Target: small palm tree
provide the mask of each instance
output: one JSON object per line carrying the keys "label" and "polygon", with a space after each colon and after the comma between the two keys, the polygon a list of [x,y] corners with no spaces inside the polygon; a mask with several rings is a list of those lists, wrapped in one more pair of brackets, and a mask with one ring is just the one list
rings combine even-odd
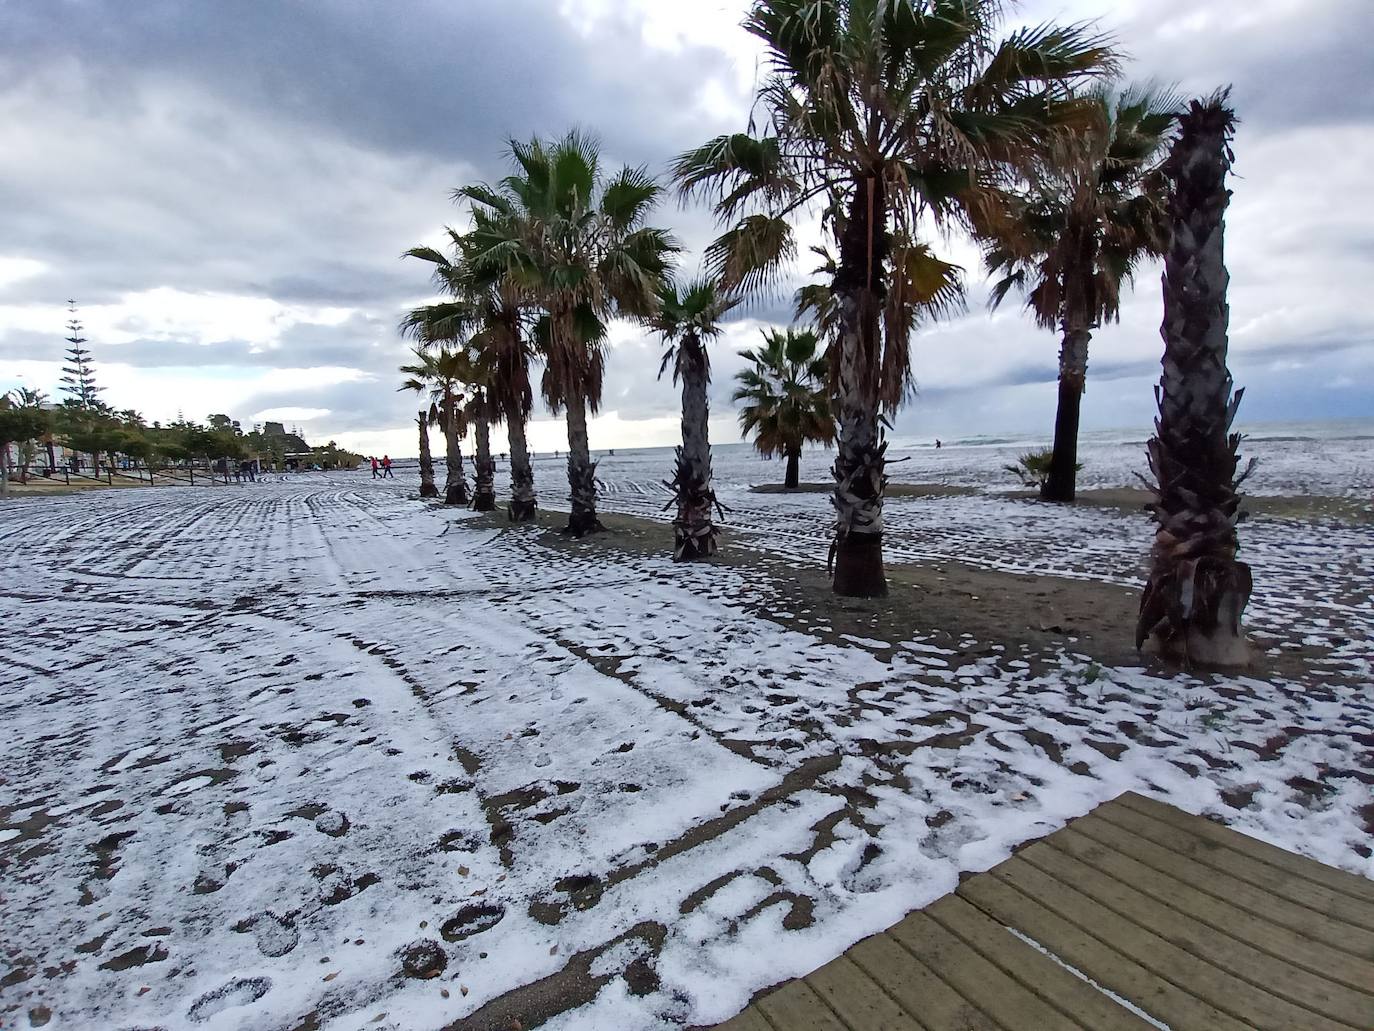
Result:
{"label": "small palm tree", "polygon": [[660,289],[660,307],[649,323],[668,343],[659,374],[672,364],[674,382],[682,383],[682,445],[677,448],[674,478],[666,484],[673,491],[678,513],[674,521],[674,561],[708,558],[717,552],[717,531],[712,518],[712,509],[720,510],[711,482],[708,389],[710,378],[710,361],[706,342],[721,333],[721,320],[739,301],[725,294],[714,281],[701,279],[682,287],[667,281]]}
{"label": "small palm tree", "polygon": [[743,435],[754,434],[754,446],[765,459],[781,454],[787,461],[784,487],[795,488],[799,482],[799,461],[803,446],[811,441],[829,446],[835,441],[835,426],[827,385],[830,361],[824,351],[819,352],[819,338],[813,330],[763,331],[764,346],[739,353],[751,364],[736,375],[738,385],[731,399],[746,402],[738,415]]}
{"label": "small palm tree", "polygon": [[1148,449],[1149,465],[1156,479],[1153,517],[1158,525],[1137,628],[1137,647],[1149,642],[1164,658],[1186,664],[1241,666],[1248,662],[1249,650],[1240,622],[1252,590],[1251,568],[1237,560],[1237,525],[1245,516],[1238,491],[1250,469],[1237,475],[1240,435],[1230,431],[1243,391],[1235,391],[1227,366],[1228,276],[1223,257],[1224,215],[1231,194],[1225,184],[1232,160],[1230,143],[1235,121],[1225,90],[1205,100],[1194,100],[1179,118],[1180,132],[1163,170],[1170,183],[1168,210],[1171,239],[1165,258],[1162,376],[1157,391],[1159,415]]}
{"label": "small palm tree", "polygon": [[533,337],[546,363],[542,389],[552,411],[566,415],[569,446],[568,468],[571,509],[567,531],[577,537],[601,528],[596,511],[595,465],[590,456],[586,417],[599,409],[604,370],[607,322],[616,315],[647,318],[657,309],[659,289],[677,247],[667,233],[644,224],[662,190],[643,168],[625,168],[609,178],[603,173],[596,140],[573,132],[556,141],[511,142],[514,171],[496,187],[472,186],[455,191],[455,196],[472,204],[473,228],[465,237],[465,257],[482,281],[503,285],[541,312]]}
{"label": "small palm tree", "polygon": [[414,247],[405,254],[433,263],[435,283],[451,295],[452,300],[412,311],[402,322],[402,330],[414,334],[422,343],[453,342],[467,336],[466,344],[488,372],[486,385],[489,421],[506,423],[510,453],[511,489],[508,516],[512,522],[533,521],[537,512],[537,499],[526,434],[533,398],[528,367],[535,356],[528,329],[528,313],[510,284],[499,277],[480,277],[463,257],[468,240],[451,229],[447,231],[459,260],[453,261],[432,247]]}
{"label": "small palm tree", "polygon": [[1082,113],[1071,93],[1075,82],[1111,70],[1116,60],[1107,43],[1082,26],[1025,28],[997,40],[1002,0],[755,0],[743,25],[766,47],[772,72],[757,91],[764,134],[723,136],[679,157],[673,171],[683,193],[707,192],[726,231],[709,251],[714,267],[729,284],[751,289],[773,281],[796,253],[789,217],[820,205],[838,256],[831,284],[837,316],[836,407],[840,430],[835,476],[834,590],[841,595],[868,596],[886,594],[881,547],[885,449],[880,418],[895,411],[911,391],[910,334],[922,307],[904,291],[907,248],[919,241],[922,220],[967,221],[982,201],[983,185],[1032,161],[1047,137]]}
{"label": "small palm tree", "polygon": [[1071,502],[1075,497],[1079,416],[1092,330],[1119,317],[1121,289],[1143,258],[1161,256],[1168,240],[1158,162],[1170,139],[1179,100],[1152,87],[1133,87],[1117,94],[1099,88],[1086,95],[1093,117],[1083,131],[1054,140],[1047,151],[1048,165],[1028,196],[1001,195],[985,215],[995,226],[985,248],[985,260],[993,274],[1002,276],[992,289],[991,304],[995,309],[1012,289],[1023,291],[1037,326],[1063,333],[1059,361],[1059,390],[1051,464],[1040,494],[1048,501]]}
{"label": "small palm tree", "polygon": [[419,497],[424,498],[438,497],[438,492],[434,480],[434,471],[428,431],[430,416],[428,409],[421,409],[417,415],[417,423],[419,439],[419,461],[420,481]]}
{"label": "small palm tree", "polygon": [[464,358],[460,352],[446,349],[432,350],[417,348],[413,350],[416,360],[413,364],[401,366],[400,371],[408,377],[399,389],[412,391],[429,397],[431,403],[426,416],[430,424],[440,426],[445,435],[447,474],[445,493],[445,505],[467,504],[470,500],[464,470],[460,443],[468,428],[463,389]]}

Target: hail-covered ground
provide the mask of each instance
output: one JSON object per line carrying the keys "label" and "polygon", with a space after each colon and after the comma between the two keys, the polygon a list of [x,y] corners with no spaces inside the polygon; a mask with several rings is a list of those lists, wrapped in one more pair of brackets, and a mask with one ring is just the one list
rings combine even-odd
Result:
{"label": "hail-covered ground", "polygon": [[[0,1026],[103,1029],[644,1028],[709,1025],[736,1013],[759,988],[809,970],[953,888],[960,872],[979,870],[1129,788],[1343,868],[1374,877],[1374,601],[1374,527],[1356,503],[1341,519],[1258,517],[1243,532],[1257,587],[1250,619],[1272,653],[1302,653],[1302,664],[1244,676],[1183,676],[1094,661],[1061,635],[1034,649],[909,626],[882,639],[834,632],[823,607],[785,601],[787,572],[824,566],[827,502],[823,495],[751,493],[779,471],[728,448],[715,463],[737,547],[769,562],[677,567],[662,549],[564,545],[548,527],[520,527],[415,500],[413,479],[375,482],[366,474],[308,475],[239,486],[130,490],[15,501],[0,508],[8,571],[0,591]],[[976,493],[891,499],[887,557],[896,565],[958,561],[983,570],[1138,585],[1150,534],[1144,516],[1106,507],[1053,508],[1002,493],[997,449],[945,448],[892,467],[895,482],[970,485]],[[1374,468],[1368,444],[1271,442],[1269,492],[1366,499]],[[668,451],[603,458],[604,508],[661,520]],[[1091,486],[1124,486],[1132,461],[1102,446]],[[546,505],[561,499],[557,461],[537,463]],[[808,456],[805,479],[822,480],[826,455]]]}

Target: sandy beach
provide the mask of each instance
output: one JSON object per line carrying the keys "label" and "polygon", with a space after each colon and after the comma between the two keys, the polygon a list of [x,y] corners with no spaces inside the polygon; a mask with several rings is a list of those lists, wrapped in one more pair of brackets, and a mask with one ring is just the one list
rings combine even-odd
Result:
{"label": "sandy beach", "polygon": [[[1,706],[13,739],[0,760],[0,884],[11,916],[0,1014],[51,1016],[53,1026],[127,1028],[537,1027],[706,1027],[737,1012],[758,989],[812,968],[1109,797],[1133,789],[1352,872],[1374,876],[1374,700],[1372,696],[1374,528],[1368,517],[1368,453],[1349,441],[1339,477],[1270,444],[1276,474],[1256,486],[1270,500],[1322,490],[1300,519],[1278,502],[1242,527],[1243,554],[1255,569],[1254,668],[1242,676],[1166,674],[1143,665],[1129,640],[1150,526],[1124,499],[1054,508],[1019,497],[988,448],[945,448],[893,466],[887,545],[892,594],[884,603],[835,599],[825,587],[825,495],[753,491],[779,471],[738,449],[717,449],[716,476],[729,519],[718,564],[669,562],[661,451],[620,453],[600,465],[607,533],[576,542],[558,535],[556,459],[536,463],[546,511],[534,527],[415,501],[413,482],[324,473],[212,490],[160,488],[17,500],[0,508],[0,530],[20,560],[0,595],[8,647],[0,655]],[[807,455],[803,480],[822,481],[827,455]]]}

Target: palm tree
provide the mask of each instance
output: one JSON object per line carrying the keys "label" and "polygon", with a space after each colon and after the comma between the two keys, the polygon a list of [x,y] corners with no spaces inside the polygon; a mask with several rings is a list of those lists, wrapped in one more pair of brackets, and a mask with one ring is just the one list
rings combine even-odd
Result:
{"label": "palm tree", "polygon": [[1001,0],[756,0],[743,24],[768,50],[772,71],[758,91],[758,105],[767,121],[764,135],[725,135],[678,157],[673,172],[683,194],[708,193],[726,230],[708,254],[728,285],[756,288],[773,282],[796,252],[788,216],[824,205],[824,223],[839,248],[832,284],[838,320],[837,405],[840,444],[834,468],[836,521],[832,588],[841,595],[870,596],[886,593],[881,547],[885,447],[879,412],[895,412],[911,389],[909,337],[922,306],[904,288],[910,278],[892,272],[905,266],[925,214],[943,222],[964,219],[981,204],[981,184],[1031,160],[1046,137],[1080,111],[1071,93],[1076,81],[1111,70],[1116,60],[1107,43],[1082,26],[1026,28],[996,42]]}
{"label": "palm tree", "polygon": [[1063,333],[1059,359],[1059,390],[1051,465],[1040,494],[1046,501],[1073,502],[1076,488],[1078,424],[1092,331],[1105,322],[1119,320],[1121,288],[1143,259],[1162,255],[1167,239],[1158,161],[1170,138],[1179,101],[1168,93],[1149,87],[1134,87],[1116,95],[1099,87],[1084,98],[1093,105],[1095,118],[1086,130],[1052,142],[1045,172],[1027,196],[1004,195],[1002,210],[994,216],[996,238],[986,241],[985,260],[993,274],[1002,276],[993,286],[990,302],[995,309],[1013,288],[1021,290],[1038,326]]}
{"label": "palm tree", "polygon": [[483,512],[496,510],[494,478],[495,469],[490,446],[490,425],[493,412],[488,393],[489,371],[482,369],[477,357],[468,352],[469,367],[467,382],[471,389],[467,410],[475,432],[475,487],[471,505],[474,510]]}
{"label": "palm tree", "polygon": [[599,409],[604,369],[607,321],[616,315],[647,318],[657,309],[659,288],[677,246],[666,232],[644,225],[662,190],[643,168],[625,168],[607,179],[601,169],[597,141],[573,132],[559,140],[510,143],[515,172],[494,187],[472,186],[455,191],[455,197],[472,203],[473,229],[465,238],[465,257],[481,279],[503,285],[543,313],[534,327],[534,339],[547,364],[541,389],[554,414],[565,413],[569,445],[568,469],[571,509],[567,531],[578,537],[601,528],[596,511],[595,466],[590,457],[586,417]]}
{"label": "palm tree", "polygon": [[479,354],[488,371],[487,387],[491,421],[506,423],[510,453],[511,493],[507,516],[513,522],[533,521],[537,512],[537,498],[525,430],[534,403],[528,368],[535,354],[527,330],[527,314],[511,284],[497,277],[478,278],[469,262],[462,260],[465,238],[451,229],[447,231],[459,260],[454,262],[433,247],[414,247],[405,254],[433,263],[435,280],[454,300],[414,310],[402,321],[403,330],[415,334],[422,343],[457,340],[466,333],[468,347]]}
{"label": "palm tree", "polygon": [[1253,586],[1250,567],[1237,559],[1237,525],[1245,516],[1238,491],[1250,468],[1237,476],[1239,436],[1230,429],[1244,390],[1232,392],[1233,382],[1227,367],[1228,277],[1223,254],[1224,214],[1231,194],[1224,183],[1232,161],[1230,142],[1236,121],[1225,90],[1205,100],[1194,100],[1179,118],[1180,133],[1163,168],[1170,185],[1168,212],[1171,240],[1165,256],[1162,377],[1156,392],[1160,412],[1147,454],[1157,485],[1152,511],[1157,526],[1149,576],[1143,593],[1137,630],[1137,648],[1150,639],[1155,651],[1171,661],[1212,666],[1246,665],[1250,654],[1240,622]]}
{"label": "palm tree", "polygon": [[438,497],[438,492],[434,480],[434,471],[428,431],[430,420],[429,409],[421,409],[417,415],[417,423],[419,438],[419,459],[420,481],[419,497],[424,498]]}
{"label": "palm tree", "polygon": [[465,369],[461,352],[445,349],[414,348],[415,363],[399,367],[408,377],[399,389],[412,391],[429,397],[431,403],[427,415],[430,424],[440,426],[445,435],[447,468],[445,505],[467,504],[470,500],[464,472],[460,441],[467,431],[467,414],[464,404],[462,375]]}
{"label": "palm tree", "polygon": [[683,286],[666,281],[660,289],[660,305],[650,324],[668,344],[660,369],[660,377],[671,362],[674,382],[682,382],[682,445],[677,449],[674,477],[667,485],[673,490],[678,510],[674,523],[674,561],[708,558],[717,552],[717,530],[712,519],[712,509],[720,510],[712,485],[707,390],[710,380],[710,360],[705,341],[720,334],[722,317],[739,302],[706,278]]}
{"label": "palm tree", "polygon": [[763,331],[764,346],[739,352],[751,365],[736,375],[738,385],[731,400],[746,402],[738,415],[743,435],[754,433],[754,446],[765,459],[781,454],[787,461],[784,487],[797,488],[799,480],[799,459],[804,445],[812,441],[830,446],[836,437],[827,384],[830,360],[825,352],[818,353],[819,339],[815,331]]}

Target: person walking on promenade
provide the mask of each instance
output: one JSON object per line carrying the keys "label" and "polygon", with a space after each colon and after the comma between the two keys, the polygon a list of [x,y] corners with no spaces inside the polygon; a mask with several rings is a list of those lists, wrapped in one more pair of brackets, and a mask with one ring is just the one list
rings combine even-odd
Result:
{"label": "person walking on promenade", "polygon": [[384,455],[382,459],[383,478],[394,478],[391,461],[387,455]]}
{"label": "person walking on promenade", "polygon": [[379,470],[379,464],[378,460],[375,456],[371,456],[371,464],[372,478],[379,478],[380,475]]}

